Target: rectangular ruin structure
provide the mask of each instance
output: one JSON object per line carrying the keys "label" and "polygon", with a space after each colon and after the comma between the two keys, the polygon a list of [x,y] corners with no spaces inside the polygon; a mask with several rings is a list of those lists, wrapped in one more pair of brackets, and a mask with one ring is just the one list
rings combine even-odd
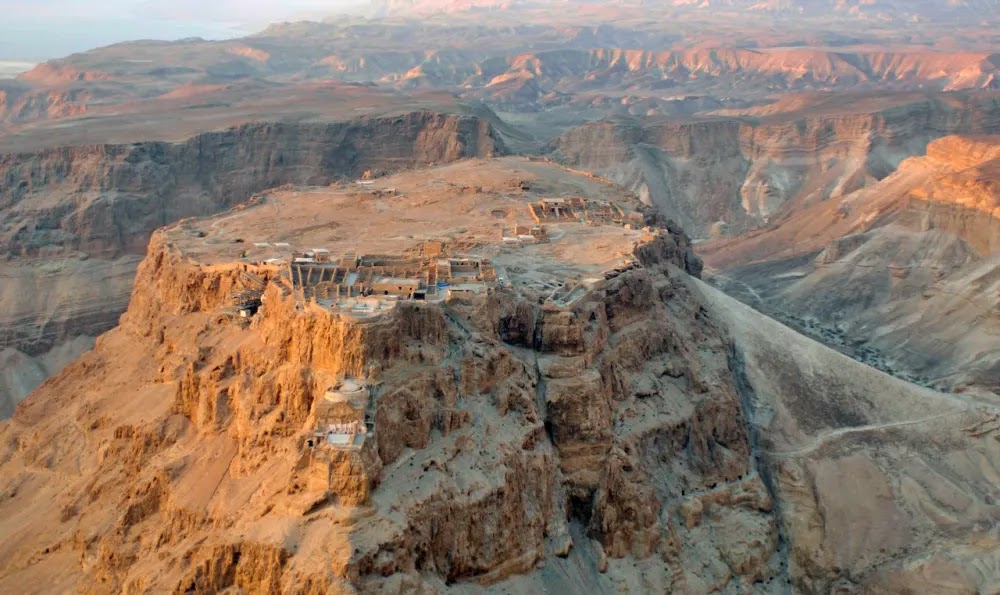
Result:
{"label": "rectangular ruin structure", "polygon": [[488,259],[427,257],[426,252],[434,253],[443,249],[443,245],[429,242],[422,247],[423,256],[365,254],[360,256],[350,252],[334,258],[325,249],[317,248],[293,259],[289,266],[290,279],[297,296],[305,302],[314,302],[331,310],[363,318],[377,315],[392,309],[401,300],[426,300],[445,299],[451,296],[488,294],[496,287],[497,279],[492,263]]}
{"label": "rectangular ruin structure", "polygon": [[623,225],[631,223],[633,213],[627,211],[613,201],[589,199],[574,197],[572,198],[545,198],[529,205],[530,212],[536,223],[582,222],[592,225]]}
{"label": "rectangular ruin structure", "polygon": [[549,237],[545,225],[534,225],[530,226],[522,225],[517,225],[512,228],[507,228],[502,231],[502,241],[505,246],[510,247],[519,247],[521,246],[549,242]]}
{"label": "rectangular ruin structure", "polygon": [[310,447],[322,447],[336,449],[353,449],[360,448],[368,437],[374,435],[374,416],[372,406],[370,388],[364,381],[344,378],[330,387],[322,397],[316,400],[315,411],[316,428],[309,442]]}
{"label": "rectangular ruin structure", "polygon": [[583,200],[579,198],[544,198],[529,205],[532,216],[537,224],[544,221],[561,222],[571,222],[580,221],[579,212],[582,207]]}

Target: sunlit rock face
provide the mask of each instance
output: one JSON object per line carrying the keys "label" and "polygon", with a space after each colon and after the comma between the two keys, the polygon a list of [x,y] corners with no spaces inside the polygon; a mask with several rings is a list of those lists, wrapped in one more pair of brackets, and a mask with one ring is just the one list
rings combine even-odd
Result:
{"label": "sunlit rock face", "polygon": [[992,96],[986,95],[960,101],[900,95],[891,101],[866,98],[855,103],[838,101],[834,96],[792,97],[762,108],[726,111],[694,122],[680,120],[644,125],[635,120],[586,124],[562,134],[550,143],[549,152],[554,159],[610,178],[628,188],[678,222],[694,237],[705,238],[722,222],[727,236],[736,236],[762,228],[774,220],[819,202],[841,199],[878,182],[894,172],[907,157],[923,155],[933,140],[955,133],[994,133],[1000,131],[1000,109]]}
{"label": "sunlit rock face", "polygon": [[205,215],[225,210],[262,190],[286,184],[324,184],[370,171],[390,171],[471,157],[491,156],[506,150],[486,120],[475,116],[414,112],[390,118],[375,118],[332,124],[250,124],[221,132],[205,133],[180,143],[153,142],[62,148],[0,156],[0,252],[6,255],[0,266],[6,276],[0,294],[0,344],[33,359],[20,361],[16,380],[0,381],[0,400],[11,404],[0,409],[5,414],[43,379],[72,359],[62,354],[69,349],[76,356],[87,347],[72,349],[77,337],[93,337],[113,327],[127,305],[137,266],[153,229],[186,217]]}
{"label": "sunlit rock face", "polygon": [[[995,547],[978,527],[995,512],[996,413],[988,402],[923,390],[858,364],[737,303],[696,280],[702,266],[683,231],[650,211],[642,231],[612,222],[552,224],[547,243],[503,249],[496,220],[530,219],[528,203],[563,186],[639,209],[639,201],[608,183],[535,160],[504,159],[471,161],[379,180],[373,188],[288,188],[217,218],[189,220],[154,233],[125,316],[88,354],[40,387],[1,429],[6,486],[0,509],[5,524],[0,588],[31,593],[35,573],[46,573],[63,589],[122,591],[370,592],[478,588],[536,591],[542,589],[786,592],[900,588],[927,576],[981,590],[997,583],[990,573],[964,574],[958,568],[988,567]],[[434,232],[460,234],[466,250],[486,252],[502,281],[480,294],[399,301],[379,314],[348,315],[326,299],[304,296],[280,259],[263,258],[225,238],[263,233],[279,211],[282,225],[265,233],[333,247],[424,246],[401,231],[420,228],[445,207],[455,227]],[[382,220],[379,235],[343,225],[388,199],[410,206],[408,217]],[[248,278],[260,289],[260,307],[246,319],[231,312],[232,297],[246,290]],[[571,269],[586,277],[585,291],[552,294],[549,282]],[[932,539],[945,525],[954,531],[948,541]]]}

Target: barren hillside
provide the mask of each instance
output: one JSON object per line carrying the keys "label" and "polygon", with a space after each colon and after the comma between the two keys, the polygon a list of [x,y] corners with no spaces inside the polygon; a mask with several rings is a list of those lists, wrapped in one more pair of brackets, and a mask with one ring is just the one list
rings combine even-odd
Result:
{"label": "barren hillside", "polygon": [[[307,103],[266,107],[247,101],[247,113],[216,113],[188,130],[146,118],[79,123],[81,146],[50,146],[52,140],[68,140],[64,127],[60,137],[50,138],[44,122],[25,135],[0,141],[23,152],[0,154],[0,252],[6,256],[0,266],[5,281],[0,288],[0,346],[11,349],[12,377],[0,379],[0,412],[7,412],[37,384],[63,357],[49,357],[53,364],[39,368],[35,360],[69,342],[83,348],[77,337],[93,337],[114,326],[126,306],[136,268],[153,229],[179,219],[219,212],[245,200],[255,192],[288,183],[326,184],[359,176],[368,171],[385,171],[505,152],[503,142],[491,124],[491,115],[436,96],[396,99],[379,93],[359,91],[358,96],[339,94],[339,101],[320,103],[326,114],[309,113]],[[359,105],[372,116],[360,117],[354,109]],[[169,120],[167,111],[155,117]]]}
{"label": "barren hillside", "polygon": [[[928,582],[975,590],[995,589],[1000,576],[967,568],[995,568],[996,538],[977,529],[996,513],[996,405],[922,390],[857,364],[732,301],[690,277],[701,269],[684,234],[649,212],[644,230],[628,224],[643,206],[615,186],[536,161],[467,161],[345,188],[286,188],[216,218],[187,220],[155,233],[122,325],[101,337],[96,348],[36,391],[3,428],[0,585],[6,591],[88,590],[94,592],[368,592],[441,590],[513,592],[563,591],[816,592],[853,588],[893,591]],[[512,236],[518,225],[534,235]]]}
{"label": "barren hillside", "polygon": [[997,392],[1000,375],[1000,291],[996,274],[1000,249],[1000,199],[997,192],[999,146],[997,137],[947,137],[929,143],[925,156],[904,160],[898,171],[871,187],[792,213],[770,227],[741,238],[708,243],[702,250],[723,286],[767,311],[782,311],[800,324],[845,346],[849,352],[874,348],[877,364],[902,371],[937,386],[962,389],[979,388]]}

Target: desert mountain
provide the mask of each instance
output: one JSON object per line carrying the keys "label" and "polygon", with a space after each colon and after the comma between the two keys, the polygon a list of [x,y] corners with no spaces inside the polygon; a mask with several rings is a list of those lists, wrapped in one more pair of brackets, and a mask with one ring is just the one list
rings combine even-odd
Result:
{"label": "desert mountain", "polygon": [[15,404],[47,375],[89,347],[91,339],[114,326],[127,305],[137,266],[154,229],[179,219],[223,211],[262,190],[288,183],[326,184],[372,171],[385,171],[505,152],[502,141],[492,126],[489,111],[470,107],[438,94],[402,96],[361,87],[319,85],[298,87],[292,95],[218,93],[214,97],[225,101],[196,107],[197,119],[186,117],[192,112],[145,105],[101,119],[67,123],[40,122],[0,140],[10,152],[0,156],[0,248],[3,283],[0,287],[0,346],[9,365],[0,379],[0,414],[9,414]]}
{"label": "desert mountain", "polygon": [[122,324],[100,338],[96,348],[39,388],[1,429],[5,486],[0,498],[0,585],[5,591],[184,592],[312,593],[458,590],[505,592],[733,591],[766,593],[859,590],[896,592],[928,586],[987,591],[997,586],[997,536],[985,529],[996,515],[997,405],[964,395],[943,395],[887,376],[813,342],[697,281],[701,265],[684,234],[619,187],[542,161],[508,158],[467,161],[354,185],[280,188],[218,217],[187,219],[154,233]]}
{"label": "desert mountain", "polygon": [[[914,20],[952,18],[977,19],[1000,6],[995,0],[727,0],[613,0],[600,3],[600,8],[610,14],[632,10],[666,10],[676,14],[698,12],[708,14],[751,13],[785,16],[838,16],[862,20]],[[508,10],[526,11],[543,9],[555,4],[564,9],[582,9],[599,4],[590,0],[375,0],[372,4],[374,13],[383,16],[406,14],[421,15],[450,14],[485,11],[492,13]]]}
{"label": "desert mountain", "polygon": [[[885,89],[902,90],[954,90],[995,88],[1000,77],[1000,60],[991,51],[904,49],[777,47],[752,48],[723,46],[668,48],[676,43],[672,36],[633,34],[623,31],[591,31],[581,28],[558,29],[524,25],[490,29],[471,25],[451,33],[468,42],[446,45],[440,40],[451,28],[431,25],[401,42],[392,38],[394,27],[304,24],[273,28],[259,35],[230,42],[185,41],[172,43],[134,43],[108,47],[43,64],[0,89],[0,121],[13,125],[43,118],[60,118],[101,111],[120,104],[159,98],[178,103],[206,96],[239,82],[255,81],[263,89],[302,79],[377,83],[402,89],[445,89],[492,104],[520,109],[551,109],[570,102],[583,106],[602,97],[659,99],[681,95],[705,95],[758,102],[781,92]],[[478,42],[484,36],[502,36],[498,41]],[[414,51],[411,44],[424,45],[426,49]]]}
{"label": "desert mountain", "polygon": [[[835,17],[790,19],[775,28],[774,16],[750,17],[723,12],[706,21],[698,7],[665,16],[657,6],[575,5],[569,10],[557,3],[525,4],[505,4],[485,21],[475,14],[417,21],[400,18],[373,20],[347,17],[324,23],[284,23],[243,39],[215,42],[198,39],[132,42],[97,49],[42,64],[13,81],[0,82],[0,123],[10,127],[40,119],[97,114],[139,101],[193,99],[238,83],[266,89],[307,80],[336,80],[398,87],[446,90],[520,111],[550,110],[572,103],[578,119],[589,102],[616,99],[634,101],[690,95],[761,102],[787,91],[886,89],[910,90],[991,88],[997,84],[996,34],[984,7],[977,7],[979,21],[965,25],[961,36],[945,25],[915,25],[904,34],[876,19],[869,23],[849,25]],[[599,7],[622,14],[608,19]]]}
{"label": "desert mountain", "polygon": [[735,240],[720,240],[702,248],[723,286],[761,308],[795,317],[797,325],[830,335],[851,350],[867,351],[870,357],[883,356],[875,363],[922,376],[922,381],[953,389],[1000,390],[1000,284],[1000,227],[997,222],[1000,214],[1000,138],[993,136],[950,136],[930,142],[925,155],[904,160],[897,171],[875,185],[790,213],[766,228]]}
{"label": "desert mountain", "polygon": [[[573,3],[512,3],[491,4],[488,20],[474,2],[449,3],[446,17],[365,19],[346,17],[324,23],[283,23],[242,39],[214,42],[196,39],[124,43],[53,60],[0,85],[0,246],[8,282],[0,292],[0,342],[13,371],[0,380],[1,413],[41,379],[114,324],[125,305],[137,263],[152,230],[183,217],[218,212],[263,189],[285,183],[325,184],[373,169],[387,171],[509,151],[535,154],[543,152],[567,165],[614,179],[700,238],[747,234],[788,213],[868,187],[894,172],[906,158],[923,153],[929,141],[952,133],[996,133],[997,35],[986,4],[967,5],[981,13],[957,35],[953,26],[928,19],[903,29],[878,19],[843,20],[820,14],[829,3],[709,4],[714,18],[694,3]],[[836,7],[862,16],[900,3],[840,3]],[[909,3],[913,11],[929,11],[936,3]],[[770,9],[801,9],[793,19]]]}
{"label": "desert mountain", "polygon": [[175,593],[625,593],[992,593],[1000,589],[1000,399],[1000,32],[995,0],[570,1],[386,0],[374,4],[383,17],[278,24],[238,40],[133,41],[52,60],[0,85],[0,415],[0,494],[0,592]]}
{"label": "desert mountain", "polygon": [[906,158],[923,153],[930,141],[951,133],[1000,132],[1000,105],[997,94],[991,92],[970,94],[821,94],[790,96],[761,108],[718,111],[698,117],[653,119],[619,118],[586,124],[572,129],[554,139],[547,148],[548,155],[564,163],[611,178],[679,222],[697,238],[747,233],[815,203],[831,204],[892,174]]}

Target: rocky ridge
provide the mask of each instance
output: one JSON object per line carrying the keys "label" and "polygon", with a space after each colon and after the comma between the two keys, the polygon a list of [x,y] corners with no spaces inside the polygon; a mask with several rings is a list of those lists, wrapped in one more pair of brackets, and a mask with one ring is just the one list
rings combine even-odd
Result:
{"label": "rocky ridge", "polygon": [[[280,122],[247,124],[221,131],[201,133],[181,142],[144,142],[56,148],[0,155],[0,264],[7,281],[0,290],[0,344],[30,356],[39,356],[78,336],[95,336],[114,326],[127,304],[136,266],[153,230],[175,220],[222,211],[260,191],[285,184],[325,184],[358,177],[367,170],[389,171],[470,157],[491,156],[506,151],[502,140],[487,120],[474,115],[420,111],[391,116],[366,118],[323,124]],[[0,396],[8,409],[27,393],[6,385],[0,387]]]}
{"label": "rocky ridge", "polygon": [[842,97],[807,97],[799,101],[785,100],[781,108],[759,113],[757,109],[740,115],[644,123],[631,119],[596,122],[570,130],[553,141],[546,150],[553,159],[613,179],[678,221],[695,237],[738,235],[766,225],[810,204],[840,198],[871,185],[891,174],[906,157],[923,154],[929,142],[947,134],[993,132],[1000,126],[1000,105],[992,94],[964,96],[859,96],[852,105],[842,106]]}
{"label": "rocky ridge", "polygon": [[[610,97],[662,98],[664,90],[675,90],[672,95],[734,96],[759,101],[787,92],[892,90],[904,91],[933,90],[946,91],[991,89],[1000,84],[1000,59],[986,52],[883,51],[847,48],[835,51],[818,48],[686,48],[666,50],[640,47],[597,46],[569,38],[551,48],[520,54],[515,47],[446,47],[425,51],[348,46],[314,39],[304,47],[293,37],[261,35],[225,45],[191,42],[191,47],[138,46],[134,52],[161,65],[152,73],[120,60],[121,48],[114,47],[40,65],[0,93],[0,121],[13,126],[23,122],[79,116],[105,107],[155,97],[169,99],[192,89],[216,87],[251,81],[285,85],[291,81],[331,79],[363,83],[374,82],[407,90],[424,89],[448,90],[513,111],[555,109],[573,99],[582,107],[602,90]],[[170,67],[178,55],[193,54],[194,66]],[[527,29],[513,32],[531,44],[543,32]]]}
{"label": "rocky ridge", "polygon": [[[572,305],[560,307],[519,288],[441,303],[404,302],[384,317],[357,323],[296,299],[281,280],[281,266],[196,258],[186,247],[212,244],[189,233],[213,221],[189,221],[154,235],[122,325],[101,337],[96,348],[38,389],[0,429],[6,489],[0,495],[0,585],[4,590],[79,589],[95,592],[214,592],[235,587],[245,592],[538,591],[828,592],[834,589],[898,590],[921,582],[984,590],[996,587],[996,535],[981,528],[996,512],[996,404],[924,391],[850,361],[693,280],[700,268],[682,231],[653,217],[651,232],[633,248],[636,266],[609,276]],[[319,457],[305,445],[316,420],[319,396],[340,375],[368,377],[374,389],[375,435],[360,449]],[[245,327],[223,323],[219,313],[247,271],[268,283],[262,311]],[[536,249],[573,261],[559,242],[607,230],[582,225]],[[548,166],[532,165],[530,170],[581,188],[595,183]],[[459,210],[479,198],[456,184],[448,203]],[[254,217],[270,204],[262,201],[225,218]],[[385,182],[423,199],[401,179]],[[488,162],[446,172],[483,171]],[[501,192],[493,201],[524,201]],[[329,226],[344,214],[327,212]]]}
{"label": "rocky ridge", "polygon": [[716,271],[718,282],[756,306],[769,311],[782,311],[853,353],[859,349],[880,366],[945,389],[997,391],[997,340],[1000,287],[996,285],[1000,231],[997,222],[999,202],[996,182],[1000,155],[996,136],[949,136],[930,142],[925,155],[904,160],[897,171],[872,187],[793,213],[770,228],[741,238],[706,244],[703,251]]}
{"label": "rocky ridge", "polygon": [[[576,115],[576,122],[589,121],[588,108],[610,115],[615,101],[644,102],[650,115],[668,115],[675,106],[655,100],[692,96],[762,103],[788,92],[895,90],[912,92],[996,89],[1000,65],[988,11],[962,29],[969,34],[956,36],[953,27],[919,26],[900,33],[877,21],[850,23],[794,17],[775,27],[774,16],[713,8],[718,14],[706,21],[696,10],[679,12],[661,4],[623,7],[586,2],[565,10],[547,3],[505,3],[491,8],[488,24],[475,12],[438,18],[405,18],[406,10],[393,10],[396,17],[376,20],[341,18],[323,23],[283,23],[244,38],[224,41],[188,40],[134,42],[99,48],[41,64],[15,81],[0,82],[0,129],[15,129],[42,120],[114,113],[135,103],[177,100],[224,88],[247,84],[293,96],[303,82],[334,81],[381,85],[387,88],[443,90],[514,112],[557,111],[556,121]],[[189,107],[204,108],[206,104],[193,101]]]}

